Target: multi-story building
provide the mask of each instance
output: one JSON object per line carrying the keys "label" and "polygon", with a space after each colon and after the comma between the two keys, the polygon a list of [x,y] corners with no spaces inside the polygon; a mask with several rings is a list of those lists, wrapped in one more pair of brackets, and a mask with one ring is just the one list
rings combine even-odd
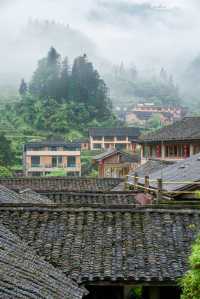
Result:
{"label": "multi-story building", "polygon": [[55,141],[49,140],[51,141],[31,142],[24,145],[23,158],[24,174],[27,176],[36,176],[47,175],[55,171],[62,170],[69,176],[80,176],[81,174],[80,143],[67,143],[63,141]]}
{"label": "multi-story building", "polygon": [[136,147],[137,141],[141,133],[141,129],[136,127],[129,127],[127,128],[93,128],[89,129],[89,138],[90,148],[91,150],[110,149],[126,150],[131,151],[135,151]]}
{"label": "multi-story building", "polygon": [[187,158],[191,156],[200,152],[200,117],[186,117],[181,120],[176,122],[173,124],[160,129],[154,132],[147,134],[143,136],[139,139],[139,143],[141,146],[141,162],[144,163],[149,159],[153,159],[172,160],[176,161]]}

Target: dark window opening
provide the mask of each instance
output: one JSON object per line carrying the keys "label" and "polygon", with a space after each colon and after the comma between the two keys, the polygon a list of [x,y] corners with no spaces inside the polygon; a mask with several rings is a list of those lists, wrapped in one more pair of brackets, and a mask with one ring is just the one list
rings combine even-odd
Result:
{"label": "dark window opening", "polygon": [[67,159],[67,167],[76,167],[76,157],[74,156],[69,156]]}
{"label": "dark window opening", "polygon": [[62,167],[62,163],[63,161],[62,156],[53,156],[52,159],[52,167]]}
{"label": "dark window opening", "polygon": [[31,156],[31,166],[34,167],[39,167],[40,165],[40,156]]}

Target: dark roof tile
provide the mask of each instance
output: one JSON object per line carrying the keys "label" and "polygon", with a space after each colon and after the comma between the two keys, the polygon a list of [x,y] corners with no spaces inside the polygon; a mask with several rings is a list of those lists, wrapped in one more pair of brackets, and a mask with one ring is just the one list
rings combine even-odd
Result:
{"label": "dark roof tile", "polygon": [[[170,183],[163,183],[163,189],[169,191],[173,191],[184,190],[189,188],[193,185],[195,185],[198,190],[200,183],[199,184],[199,185],[191,183],[200,181],[200,154],[196,154],[182,161],[176,163],[167,167],[162,167],[158,170],[152,173],[150,173],[150,177],[149,175],[150,180],[155,180],[160,179],[162,178],[163,182],[168,182],[170,181]],[[152,182],[150,181],[150,187],[152,187],[156,188],[157,186],[156,182]],[[145,180],[141,179],[140,178],[139,183],[143,183],[144,181]],[[138,174],[142,176],[144,175],[140,174]],[[174,182],[173,185],[171,182]]]}
{"label": "dark roof tile", "polygon": [[2,185],[0,185],[0,203],[51,203],[51,201],[49,199],[38,194],[29,189],[30,190],[22,190],[19,194],[14,191],[9,189]]}
{"label": "dark roof tile", "polygon": [[25,208],[14,206],[0,207],[0,217],[4,224],[35,248],[40,255],[44,256],[47,261],[59,267],[69,276],[79,282],[93,282],[97,279],[113,281],[120,280],[135,282],[175,282],[187,271],[187,260],[192,243],[200,229],[200,210],[169,207],[164,208],[160,206],[153,207],[131,208],[127,206],[96,208],[89,205],[85,208],[67,207],[54,208],[50,206]]}
{"label": "dark roof tile", "polygon": [[46,194],[51,201],[52,202],[59,204],[59,203],[67,205],[76,205],[81,206],[94,205],[103,206],[101,207],[112,205],[131,205],[135,204],[135,195],[134,193],[129,191],[130,192],[112,192],[100,193],[92,192],[88,193],[82,192],[81,193],[75,192],[60,192],[55,193],[51,192],[47,193]]}
{"label": "dark roof tile", "polygon": [[172,161],[168,161],[156,159],[149,159],[148,161],[137,168],[136,167],[135,171],[130,173],[130,175],[134,175],[136,172],[138,176],[148,176],[153,173],[159,170],[162,170],[167,167],[176,163],[177,162]]}
{"label": "dark roof tile", "polygon": [[43,141],[39,141],[26,143],[24,146],[25,150],[28,150],[34,148],[36,149],[42,147],[46,146],[47,147],[64,147],[68,149],[80,148],[81,146],[80,142],[66,142],[62,140],[61,141],[51,140],[47,140]]}
{"label": "dark roof tile", "polygon": [[129,127],[125,128],[90,128],[89,131],[89,136],[103,137],[104,136],[110,137],[119,136],[126,136],[135,139],[137,139],[141,133],[141,129],[137,127]]}
{"label": "dark roof tile", "polygon": [[174,141],[195,140],[199,140],[200,138],[200,117],[186,117],[181,120],[177,121],[171,125],[169,125],[154,132],[144,135],[140,137],[140,142],[152,142],[167,141],[171,141],[176,140]]}
{"label": "dark roof tile", "polygon": [[4,225],[0,224],[0,298],[19,298],[23,299],[30,298],[34,299],[37,298],[47,298],[51,299],[55,298],[78,299],[82,298],[84,294],[84,290],[79,288],[71,279],[67,278],[61,270],[55,268],[40,257],[15,235],[8,230]]}
{"label": "dark roof tile", "polygon": [[100,161],[107,158],[117,154],[120,154],[122,158],[120,159],[124,162],[139,162],[140,158],[139,155],[135,155],[122,151],[115,149],[111,149],[109,150],[108,150],[100,154],[93,157],[92,159],[96,161]]}
{"label": "dark roof tile", "polygon": [[62,191],[109,191],[123,181],[123,179],[117,178],[98,178],[70,177],[27,177],[23,178],[0,178],[0,184],[10,189],[19,191],[25,189],[29,188],[36,192],[49,191],[55,191],[53,192]]}

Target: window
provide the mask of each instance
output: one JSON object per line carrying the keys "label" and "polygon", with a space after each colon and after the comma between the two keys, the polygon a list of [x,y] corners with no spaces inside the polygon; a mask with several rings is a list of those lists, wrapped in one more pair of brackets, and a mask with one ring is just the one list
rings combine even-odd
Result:
{"label": "window", "polygon": [[200,145],[194,145],[193,154],[196,154],[200,152]]}
{"label": "window", "polygon": [[102,147],[102,145],[100,144],[93,144],[93,148],[96,149],[101,149]]}
{"label": "window", "polygon": [[189,157],[189,145],[185,144],[187,145],[181,144],[173,144],[175,145],[171,144],[173,145],[166,145],[165,148],[165,156],[170,158],[171,156],[171,158],[175,157],[179,158],[177,157]]}
{"label": "window", "polygon": [[40,165],[40,156],[31,156],[31,166],[34,167],[39,167]]}
{"label": "window", "polygon": [[74,156],[69,156],[67,159],[67,167],[76,167],[76,157]]}
{"label": "window", "polygon": [[62,166],[63,159],[62,158],[64,157],[60,156],[53,156],[52,159],[52,167],[57,167]]}
{"label": "window", "polygon": [[143,157],[146,158],[150,157],[151,153],[151,147],[147,145],[144,145],[143,148]]}

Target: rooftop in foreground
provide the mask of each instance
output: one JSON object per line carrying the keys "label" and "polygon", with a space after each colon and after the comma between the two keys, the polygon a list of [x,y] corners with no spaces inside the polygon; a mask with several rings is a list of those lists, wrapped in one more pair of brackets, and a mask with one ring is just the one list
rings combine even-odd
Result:
{"label": "rooftop in foreground", "polygon": [[20,190],[29,188],[36,192],[55,191],[93,191],[97,191],[102,192],[109,191],[118,185],[124,179],[116,178],[96,178],[74,177],[26,177],[22,178],[0,178],[0,184],[10,189],[18,191]]}
{"label": "rooftop in foreground", "polygon": [[25,207],[9,205],[0,207],[0,219],[7,227],[35,248],[39,254],[52,264],[58,267],[70,277],[79,282],[96,283],[103,281],[115,282],[119,281],[135,283],[176,283],[178,278],[182,276],[187,269],[187,260],[192,244],[200,229],[200,207],[184,207],[158,206],[131,207],[126,205],[97,207],[90,205],[86,207],[66,206],[37,206]]}
{"label": "rooftop in foreground", "polygon": [[42,258],[37,255],[35,251],[31,249],[22,241],[2,224],[0,222],[0,298],[5,298],[9,299],[14,298],[19,298],[24,299],[28,298],[32,299],[39,298],[47,298],[51,299],[55,298],[68,299],[81,299],[84,293],[83,289],[79,288],[77,284],[70,279],[60,270],[56,269]]}

